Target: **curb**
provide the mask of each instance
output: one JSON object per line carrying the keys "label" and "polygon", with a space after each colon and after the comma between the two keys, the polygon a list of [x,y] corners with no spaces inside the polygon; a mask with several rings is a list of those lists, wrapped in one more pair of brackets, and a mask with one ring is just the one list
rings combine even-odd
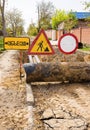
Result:
{"label": "curb", "polygon": [[29,106],[33,106],[34,104],[34,98],[32,90],[31,85],[26,83],[26,87],[27,99],[27,105]]}
{"label": "curb", "polygon": [[31,85],[26,83],[26,100],[28,112],[27,118],[28,116],[28,123],[27,127],[24,128],[24,130],[32,130],[34,124],[33,121],[33,108],[34,102],[34,98],[32,90]]}

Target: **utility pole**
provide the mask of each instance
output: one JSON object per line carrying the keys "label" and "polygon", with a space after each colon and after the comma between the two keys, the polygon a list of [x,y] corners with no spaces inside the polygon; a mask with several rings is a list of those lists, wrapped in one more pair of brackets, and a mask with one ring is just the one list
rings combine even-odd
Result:
{"label": "utility pole", "polygon": [[40,30],[40,12],[39,3],[37,7],[38,11],[38,33]]}

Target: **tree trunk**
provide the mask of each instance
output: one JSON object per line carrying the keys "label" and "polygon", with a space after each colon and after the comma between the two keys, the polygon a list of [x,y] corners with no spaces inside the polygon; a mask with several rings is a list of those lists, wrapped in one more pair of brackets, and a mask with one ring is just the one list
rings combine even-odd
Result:
{"label": "tree trunk", "polygon": [[2,19],[2,24],[3,36],[6,36],[6,30],[5,17],[4,12],[5,14],[5,0],[3,0],[1,3],[1,0],[0,1],[0,7]]}
{"label": "tree trunk", "polygon": [[66,81],[71,82],[90,82],[90,64],[88,64],[84,62],[70,62],[54,63],[48,63],[44,62],[46,63],[30,64],[31,63],[24,64],[24,68],[26,73],[26,80],[28,83],[33,82],[53,82],[57,81],[64,82]]}

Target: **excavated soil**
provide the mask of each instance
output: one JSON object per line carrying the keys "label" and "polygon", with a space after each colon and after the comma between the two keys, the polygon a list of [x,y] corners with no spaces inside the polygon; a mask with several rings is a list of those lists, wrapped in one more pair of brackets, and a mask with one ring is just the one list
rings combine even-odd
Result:
{"label": "excavated soil", "polygon": [[[33,107],[33,125],[34,123],[32,130],[90,130],[90,82],[86,83],[71,83],[73,84],[68,83],[52,82],[53,83],[45,82],[39,82],[41,83],[36,82],[38,83],[31,83],[32,89],[34,95],[34,99],[35,101]],[[26,97],[25,80],[20,81],[19,63],[19,59],[18,52],[16,51],[8,51],[6,52],[0,56],[0,130],[27,130],[28,121],[28,112],[26,102]],[[56,53],[55,55],[47,56],[40,56],[41,61],[44,62],[67,62],[74,61],[78,62],[78,61],[90,63],[90,54],[88,54],[80,52],[75,53],[71,55],[66,55],[60,54],[56,47]],[[24,53],[23,63],[27,62],[27,53]]]}
{"label": "excavated soil", "polygon": [[35,123],[33,130],[90,130],[90,83],[76,84],[78,83],[71,84],[65,83],[67,84],[55,83],[33,83],[32,86],[33,91],[35,100],[34,111],[34,125]]}
{"label": "excavated soil", "polygon": [[[34,123],[33,130],[90,130],[90,82],[86,83],[75,83],[69,84],[71,83],[51,82],[44,82],[40,83],[36,82],[38,83],[32,83],[32,88],[35,100],[34,109],[33,107],[34,117]],[[90,54],[80,52],[80,51],[71,55],[64,55],[59,53],[56,47],[56,51],[55,55],[47,56],[42,56],[38,57],[40,58],[42,62],[77,62],[79,61],[84,62],[88,62],[89,65],[90,61]]]}

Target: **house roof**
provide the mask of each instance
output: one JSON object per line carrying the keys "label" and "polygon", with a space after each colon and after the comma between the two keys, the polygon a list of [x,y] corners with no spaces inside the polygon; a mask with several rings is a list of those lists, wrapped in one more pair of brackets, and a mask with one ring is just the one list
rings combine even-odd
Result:
{"label": "house roof", "polygon": [[74,12],[75,15],[77,19],[84,19],[88,17],[90,17],[90,12]]}

